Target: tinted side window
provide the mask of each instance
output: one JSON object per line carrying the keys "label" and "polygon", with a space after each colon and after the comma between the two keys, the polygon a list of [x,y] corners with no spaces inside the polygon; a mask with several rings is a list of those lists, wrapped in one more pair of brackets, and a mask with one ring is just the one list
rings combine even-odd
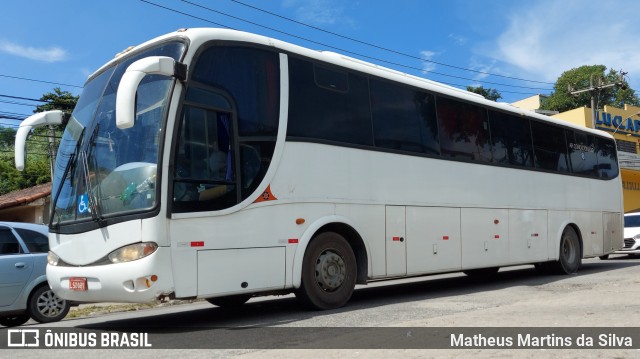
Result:
{"label": "tinted side window", "polygon": [[536,167],[542,169],[563,172],[568,172],[569,169],[567,161],[567,148],[564,129],[560,127],[550,124],[532,121],[531,125]]}
{"label": "tinted side window", "polygon": [[443,156],[487,162],[491,161],[490,137],[488,128],[487,113],[486,109],[474,105],[448,99],[438,96],[437,101],[438,126],[440,133],[441,152]]}
{"label": "tinted side window", "polygon": [[370,112],[368,82],[365,77],[352,73],[347,73],[324,66],[316,65],[311,62],[295,58],[289,57],[290,95],[289,121],[287,129],[288,136],[322,139],[346,143],[364,145],[373,145],[373,138]]}
{"label": "tinted side window", "polygon": [[278,54],[253,48],[213,46],[201,54],[193,71],[192,79],[199,82],[227,91],[235,101],[238,113],[238,128],[240,136],[261,135],[277,136],[279,109],[280,79]]}
{"label": "tinted side window", "polygon": [[17,254],[22,252],[18,240],[8,228],[0,228],[0,255],[9,254]]}
{"label": "tinted side window", "polygon": [[528,119],[521,118],[503,113],[493,111],[489,111],[490,130],[491,134],[493,155],[493,160],[495,163],[525,167],[533,167],[533,153],[530,127]]}
{"label": "tinted side window", "polygon": [[435,113],[435,107],[434,96],[402,86],[395,85],[388,82],[371,79],[370,83],[371,91],[371,101],[375,142],[375,146],[405,151],[432,154],[439,154],[439,147],[437,133],[437,121]]}
{"label": "tinted side window", "polygon": [[614,141],[609,139],[602,138],[598,138],[597,142],[597,149],[598,169],[599,177],[609,179],[617,177],[619,172],[617,159],[616,154],[616,149]]}
{"label": "tinted side window", "polygon": [[572,172],[576,174],[586,175],[594,177],[598,177],[598,163],[594,136],[584,133],[567,130],[567,137],[569,156]]}
{"label": "tinted side window", "polygon": [[49,250],[48,237],[38,232],[26,229],[16,228],[14,229],[19,235],[22,239],[30,253],[47,253]]}

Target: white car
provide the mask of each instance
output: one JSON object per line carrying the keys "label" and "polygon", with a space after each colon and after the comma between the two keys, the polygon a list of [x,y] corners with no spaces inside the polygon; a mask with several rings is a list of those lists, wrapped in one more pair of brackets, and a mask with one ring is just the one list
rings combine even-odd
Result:
{"label": "white car", "polygon": [[48,242],[48,228],[42,225],[8,222],[0,222],[0,325],[9,326],[21,325],[31,318],[41,323],[58,321],[65,317],[70,308],[70,303],[54,294],[47,281],[45,272],[49,247]]}
{"label": "white car", "polygon": [[624,246],[621,250],[614,252],[620,254],[630,254],[628,255],[640,254],[640,213],[629,213],[624,215]]}

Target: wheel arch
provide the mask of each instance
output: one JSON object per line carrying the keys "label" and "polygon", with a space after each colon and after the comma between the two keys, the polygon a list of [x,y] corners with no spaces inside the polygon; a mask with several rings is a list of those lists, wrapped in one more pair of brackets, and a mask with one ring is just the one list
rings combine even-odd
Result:
{"label": "wheel arch", "polygon": [[17,304],[18,300],[21,303],[17,309],[22,309],[27,310],[29,301],[34,291],[40,287],[48,284],[47,280],[46,275],[42,275],[33,280],[29,283],[27,287],[25,287],[21,296],[16,302]]}
{"label": "wheel arch", "polygon": [[582,232],[577,224],[573,222],[571,222],[564,228],[568,227],[572,227],[576,233],[578,237],[580,248],[580,258],[584,258],[584,244]]}
{"label": "wheel arch", "polygon": [[356,284],[362,284],[366,283],[368,277],[370,262],[369,250],[358,229],[358,226],[346,217],[338,216],[333,215],[319,219],[309,226],[300,239],[296,250],[292,269],[293,287],[298,289],[301,285],[302,277],[302,266],[305,252],[310,243],[318,234],[326,232],[334,232],[340,234],[350,245],[355,255],[357,266],[357,273]]}
{"label": "wheel arch", "polygon": [[567,227],[571,227],[577,234],[580,247],[580,258],[583,258],[584,248],[584,244],[582,232],[576,222],[572,220],[567,220],[562,223],[558,228],[554,238],[553,257],[549,258],[552,260],[558,260],[560,253],[560,247],[562,236],[564,232]]}

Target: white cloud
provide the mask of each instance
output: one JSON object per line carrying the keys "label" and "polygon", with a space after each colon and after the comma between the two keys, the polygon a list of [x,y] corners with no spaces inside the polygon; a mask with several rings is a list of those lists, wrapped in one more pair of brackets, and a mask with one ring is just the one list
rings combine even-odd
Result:
{"label": "white cloud", "polygon": [[422,69],[423,73],[427,73],[436,69],[436,64],[432,62],[428,62],[431,61],[437,55],[439,55],[439,53],[427,50],[424,50],[420,52],[420,57],[428,61],[423,61],[422,64]]}
{"label": "white cloud", "polygon": [[63,49],[58,47],[40,48],[30,47],[17,44],[7,41],[0,41],[0,51],[13,55],[26,58],[33,60],[47,62],[55,62],[64,61],[67,57],[67,52]]}
{"label": "white cloud", "polygon": [[448,35],[449,40],[450,39],[456,44],[460,46],[462,46],[466,44],[467,42],[467,38],[457,34],[452,33]]}
{"label": "white cloud", "polygon": [[502,61],[524,70],[544,81],[555,81],[562,72],[583,65],[601,64],[614,69],[628,71],[632,78],[640,79],[640,63],[637,59],[640,51],[640,26],[637,26],[637,15],[640,11],[640,2],[632,0],[615,0],[606,2],[569,0],[562,1],[547,0],[523,3],[509,18],[509,25],[496,40],[497,47],[493,55],[495,59]]}

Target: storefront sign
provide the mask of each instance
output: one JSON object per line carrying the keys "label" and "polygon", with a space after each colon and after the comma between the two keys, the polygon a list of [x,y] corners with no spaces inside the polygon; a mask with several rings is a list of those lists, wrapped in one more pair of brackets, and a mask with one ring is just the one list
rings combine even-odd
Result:
{"label": "storefront sign", "polygon": [[631,191],[640,191],[640,183],[632,181],[622,181],[623,187],[624,190]]}
{"label": "storefront sign", "polygon": [[638,134],[640,131],[640,119],[633,119],[630,117],[623,119],[621,115],[613,116],[609,113],[600,111],[596,111],[595,125],[599,128],[616,132],[621,133],[627,133]]}

